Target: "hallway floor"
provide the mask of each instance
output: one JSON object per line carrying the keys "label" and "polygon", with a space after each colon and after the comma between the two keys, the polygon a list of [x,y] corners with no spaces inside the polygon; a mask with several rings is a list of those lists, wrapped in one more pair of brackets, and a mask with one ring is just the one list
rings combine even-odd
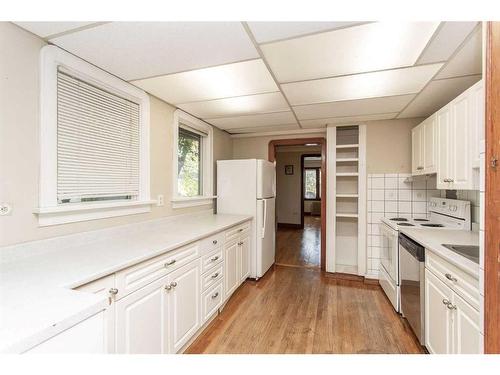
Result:
{"label": "hallway floor", "polygon": [[326,275],[318,269],[296,267],[274,266],[259,282],[247,281],[236,291],[222,311],[188,349],[185,353],[423,353],[415,337],[407,326],[394,310],[378,285],[368,285],[360,281],[341,280]]}
{"label": "hallway floor", "polygon": [[320,251],[321,245],[320,241],[321,235],[321,217],[306,215],[304,218],[304,229],[284,228],[278,228],[276,235],[276,264],[281,265],[315,268],[320,268]]}

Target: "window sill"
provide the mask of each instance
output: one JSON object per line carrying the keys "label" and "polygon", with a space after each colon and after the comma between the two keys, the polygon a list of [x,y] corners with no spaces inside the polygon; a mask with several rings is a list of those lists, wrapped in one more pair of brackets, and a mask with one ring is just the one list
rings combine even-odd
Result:
{"label": "window sill", "polygon": [[39,222],[39,226],[47,226],[92,220],[143,213],[150,212],[152,204],[157,202],[153,200],[147,200],[143,201],[123,202],[115,202],[75,204],[66,206],[44,207],[35,209],[34,213],[38,215]]}
{"label": "window sill", "polygon": [[173,209],[174,208],[180,208],[198,206],[211,204],[213,203],[213,199],[217,198],[217,196],[198,196],[194,197],[173,197],[171,200]]}

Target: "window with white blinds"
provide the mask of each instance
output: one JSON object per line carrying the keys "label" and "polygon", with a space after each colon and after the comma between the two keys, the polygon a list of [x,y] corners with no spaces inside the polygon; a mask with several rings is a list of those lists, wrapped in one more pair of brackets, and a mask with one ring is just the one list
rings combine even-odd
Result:
{"label": "window with white blinds", "polygon": [[59,69],[57,75],[57,199],[59,204],[109,200],[135,200],[139,196],[140,180],[140,106],[136,103],[76,78]]}

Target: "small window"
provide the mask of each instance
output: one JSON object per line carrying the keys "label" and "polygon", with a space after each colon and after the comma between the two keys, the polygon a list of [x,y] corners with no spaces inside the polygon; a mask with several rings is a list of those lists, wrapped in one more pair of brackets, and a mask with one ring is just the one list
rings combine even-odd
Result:
{"label": "small window", "polygon": [[321,195],[320,193],[321,189],[321,168],[305,168],[304,173],[304,199],[309,200],[321,200]]}
{"label": "small window", "polygon": [[188,130],[181,127],[179,128],[178,145],[178,173],[177,177],[178,195],[185,197],[192,197],[202,195],[202,136],[194,132]]}

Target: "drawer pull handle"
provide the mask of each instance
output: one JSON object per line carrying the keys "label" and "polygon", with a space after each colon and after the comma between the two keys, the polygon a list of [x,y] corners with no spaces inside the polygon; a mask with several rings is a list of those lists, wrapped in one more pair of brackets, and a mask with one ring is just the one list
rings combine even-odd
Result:
{"label": "drawer pull handle", "polygon": [[237,232],[242,232],[243,230],[243,228],[241,228],[237,230],[239,231]]}
{"label": "drawer pull handle", "polygon": [[450,302],[451,303],[447,304],[447,308],[451,310],[455,310],[457,309],[456,305],[454,305]]}
{"label": "drawer pull handle", "polygon": [[423,170],[425,168],[421,166],[420,166],[415,169],[419,170]]}
{"label": "drawer pull handle", "polygon": [[218,242],[217,240],[213,240],[212,242],[215,246]]}
{"label": "drawer pull handle", "polygon": [[176,260],[174,259],[172,260],[171,260],[165,263],[165,267],[167,267],[176,263]]}
{"label": "drawer pull handle", "polygon": [[447,279],[453,282],[457,282],[457,279],[452,276],[451,274],[447,273],[446,272],[445,276]]}
{"label": "drawer pull handle", "polygon": [[238,242],[239,247],[240,246],[243,245],[244,242],[240,242],[242,241]]}
{"label": "drawer pull handle", "polygon": [[212,262],[214,262],[218,260],[219,258],[219,256],[214,256],[216,257],[213,257],[209,260]]}
{"label": "drawer pull handle", "polygon": [[116,295],[118,293],[118,289],[116,288],[113,288],[109,289],[109,294],[112,295]]}
{"label": "drawer pull handle", "polygon": [[217,292],[210,297],[213,299],[214,299],[218,297],[219,296],[219,292]]}
{"label": "drawer pull handle", "polygon": [[451,302],[449,300],[445,299],[442,300],[442,301],[444,305],[449,305]]}
{"label": "drawer pull handle", "polygon": [[177,286],[177,283],[175,282],[171,282],[170,284],[165,286],[165,290],[169,291]]}
{"label": "drawer pull handle", "polygon": [[216,279],[219,275],[218,271],[217,273],[216,273],[210,277],[213,279]]}

